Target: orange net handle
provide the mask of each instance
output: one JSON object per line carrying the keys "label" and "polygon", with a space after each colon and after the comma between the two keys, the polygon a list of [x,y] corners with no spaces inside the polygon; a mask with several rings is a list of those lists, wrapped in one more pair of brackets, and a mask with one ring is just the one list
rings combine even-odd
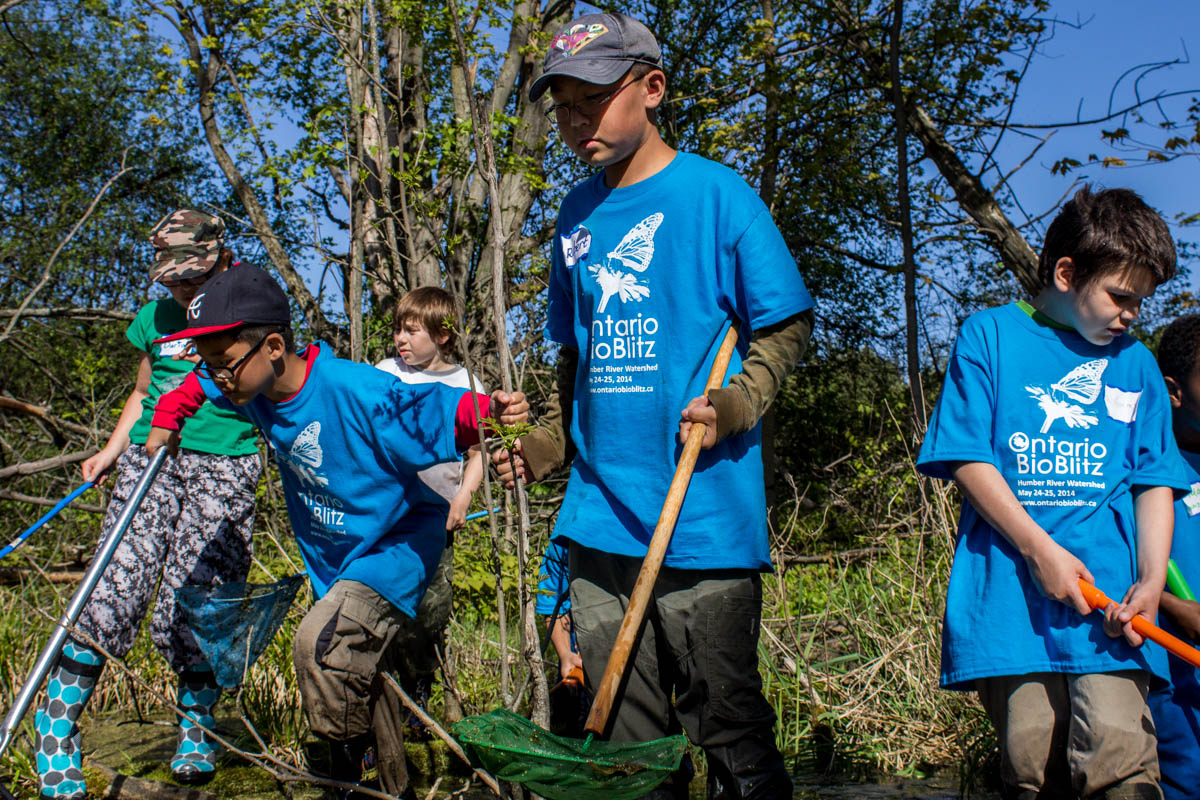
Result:
{"label": "orange net handle", "polygon": [[[1196,667],[1200,668],[1200,651],[1154,624],[1140,614],[1134,616],[1131,623],[1137,633],[1163,647],[1170,653],[1186,661]],[[1103,610],[1113,601],[1095,586],[1081,579],[1079,585],[1086,602],[1095,609]]]}

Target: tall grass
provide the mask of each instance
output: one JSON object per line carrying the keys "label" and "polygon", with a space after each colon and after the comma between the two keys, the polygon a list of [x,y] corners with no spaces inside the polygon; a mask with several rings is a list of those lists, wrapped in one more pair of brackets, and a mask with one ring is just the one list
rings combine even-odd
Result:
{"label": "tall grass", "polygon": [[[779,745],[800,770],[915,774],[961,764],[969,774],[992,746],[987,721],[972,696],[937,690],[941,617],[953,546],[956,501],[949,488],[917,481],[907,452],[896,453],[867,447],[834,468],[823,490],[832,499],[814,509],[799,488],[781,507],[772,546],[777,572],[765,576],[760,664],[766,695],[777,712]],[[448,653],[465,714],[483,713],[502,704],[498,679],[501,654],[486,532],[472,527],[456,537],[455,613],[450,626]],[[303,767],[310,738],[301,708],[291,657],[291,636],[312,599],[305,588],[294,605],[279,635],[251,670],[234,707],[228,696],[217,710],[222,716],[242,710],[276,757]],[[0,586],[0,700],[7,709],[74,586],[50,583],[33,571],[21,584]],[[174,697],[175,676],[155,650],[144,626],[125,662],[137,680],[110,666],[100,684],[89,713],[167,719],[172,714],[142,683],[164,696]],[[288,528],[276,478],[268,473],[260,487],[255,566],[249,580],[266,583],[298,570],[300,561]],[[24,565],[52,563],[73,545],[94,543],[100,525],[95,515],[76,514],[30,548]],[[32,736],[18,738],[0,763],[0,769],[33,794]],[[506,650],[518,688],[523,676],[514,629]],[[430,706],[435,718],[444,715],[443,688],[436,687]],[[504,553],[505,585],[515,585],[515,558]],[[543,543],[553,519],[549,512],[540,531]],[[255,750],[248,733],[238,741]],[[85,745],[90,717],[84,716]]]}

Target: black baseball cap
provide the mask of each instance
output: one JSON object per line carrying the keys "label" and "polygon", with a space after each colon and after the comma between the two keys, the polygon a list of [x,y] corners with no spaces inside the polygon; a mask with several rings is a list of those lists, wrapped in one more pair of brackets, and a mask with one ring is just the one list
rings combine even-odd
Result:
{"label": "black baseball cap", "polygon": [[544,62],[543,74],[534,81],[529,90],[530,101],[535,101],[547,90],[553,77],[564,76],[599,85],[609,84],[620,78],[636,63],[643,63],[662,69],[661,49],[652,33],[644,24],[626,15],[618,13],[584,15],[570,22],[553,39]]}
{"label": "black baseball cap", "polygon": [[202,291],[195,296],[186,310],[187,327],[180,332],[155,340],[156,343],[233,331],[247,325],[291,325],[290,309],[287,297],[279,285],[261,268],[250,265],[241,265],[227,270],[205,283]]}

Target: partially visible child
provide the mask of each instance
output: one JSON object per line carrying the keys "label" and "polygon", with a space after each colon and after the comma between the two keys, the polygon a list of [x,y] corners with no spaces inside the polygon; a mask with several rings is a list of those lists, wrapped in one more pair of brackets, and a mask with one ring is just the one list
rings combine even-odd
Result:
{"label": "partially visible child", "polygon": [[550,728],[553,733],[581,738],[590,703],[584,684],[582,659],[575,640],[570,609],[568,551],[564,544],[551,539],[544,552],[539,571],[539,583],[535,609],[537,614],[545,616],[550,638],[559,661],[560,680],[550,691]]}
{"label": "partially visible child", "polygon": [[[1172,409],[1172,425],[1175,438],[1185,462],[1191,493],[1175,503],[1175,522],[1171,556],[1193,589],[1200,585],[1200,314],[1190,314],[1173,321],[1162,334],[1158,350],[1158,362],[1165,379]],[[1150,691],[1150,702],[1158,737],[1158,755],[1162,776],[1161,786],[1167,800],[1184,800],[1195,797],[1200,788],[1200,686],[1196,668],[1178,659],[1169,659],[1170,683]],[[1160,603],[1160,625],[1186,641],[1200,641],[1200,604],[1164,591]]]}
{"label": "partially visible child", "polygon": [[391,795],[413,797],[405,764],[399,703],[383,679],[393,641],[412,621],[445,545],[446,501],[423,484],[418,473],[438,463],[452,461],[480,439],[473,405],[506,424],[524,421],[528,411],[522,394],[478,396],[439,384],[409,386],[373,367],[336,358],[327,344],[312,344],[301,353],[294,352],[288,298],[262,269],[242,267],[215,278],[189,306],[189,329],[175,336],[191,336],[203,361],[179,389],[159,399],[146,449],[176,445],[181,424],[205,404],[238,411],[257,425],[277,456],[291,524],[317,599],[298,627],[292,648],[302,701],[312,731],[331,742],[333,777],[355,783],[361,778],[363,755],[374,739],[382,788]]}
{"label": "partially visible child", "polygon": [[[483,467],[480,448],[474,446],[462,462],[438,464],[421,473],[421,479],[450,503],[445,527],[448,532],[447,543],[433,579],[418,609],[415,626],[408,630],[414,637],[396,643],[400,683],[417,703],[424,706],[428,701],[452,607],[453,553],[453,531],[463,526],[474,493],[482,483]],[[456,336],[452,321],[458,318],[453,295],[440,287],[421,287],[406,294],[398,303],[393,316],[393,337],[398,357],[385,359],[375,365],[409,384],[441,383],[454,388],[484,392],[481,381],[453,361]],[[446,721],[453,722],[453,714],[449,714]]]}
{"label": "partially visible child", "polygon": [[[77,622],[78,629],[112,655],[123,657],[129,652],[152,599],[156,602],[150,621],[150,638],[179,677],[177,704],[202,724],[211,727],[219,688],[176,603],[176,592],[182,585],[206,585],[245,580],[251,560],[255,489],[261,470],[254,427],[231,411],[206,407],[196,426],[181,439],[182,455],[162,468]],[[139,311],[125,335],[140,353],[135,385],[104,448],[82,464],[83,479],[101,482],[115,466],[116,480],[101,536],[106,538],[149,460],[145,445],[155,401],[182,382],[194,364],[178,357],[188,345],[184,339],[161,344],[156,340],[186,328],[185,310],[206,281],[230,267],[233,253],[223,246],[224,225],[218,216],[183,208],[162,218],[150,234],[156,252],[149,278],[169,290],[171,297],[152,301]],[[81,736],[77,722],[105,665],[105,656],[85,642],[70,638],[49,676],[47,696],[36,715],[36,761],[42,798],[83,798],[87,792],[81,767]],[[170,765],[176,780],[195,784],[211,777],[215,768],[215,743],[188,718],[181,718],[177,751]]]}
{"label": "partially visible child", "polygon": [[547,617],[547,625],[551,625],[550,638],[559,659],[560,677],[566,680],[575,669],[582,669],[582,659],[573,638],[569,589],[568,552],[565,543],[551,539],[545,550],[539,570],[539,585],[535,608],[537,614]]}
{"label": "partially visible child", "polygon": [[[1117,189],[1094,193],[1085,187],[1066,203],[1047,230],[1038,272],[1043,286],[1036,298],[978,312],[963,323],[947,372],[945,384],[918,459],[918,469],[932,477],[955,480],[964,497],[946,603],[940,684],[948,689],[976,690],[997,730],[1005,785],[1010,797],[1160,798],[1154,727],[1146,701],[1150,676],[1166,676],[1165,654],[1158,647],[1145,647],[1129,622],[1136,613],[1154,621],[1165,577],[1171,538],[1174,494],[1189,487],[1174,439],[1166,387],[1149,351],[1127,333],[1146,298],[1175,274],[1176,252],[1165,222],[1132,191]],[[1124,599],[1105,610],[1103,622],[1092,614],[1079,589],[1080,578]]]}

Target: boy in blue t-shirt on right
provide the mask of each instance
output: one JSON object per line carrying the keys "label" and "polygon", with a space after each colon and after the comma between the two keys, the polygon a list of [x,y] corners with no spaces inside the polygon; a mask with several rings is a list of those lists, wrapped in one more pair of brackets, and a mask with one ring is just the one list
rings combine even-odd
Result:
{"label": "boy in blue t-shirt on right", "polygon": [[[1091,191],[1084,187],[1066,204],[1048,228],[1038,268],[1043,288],[1034,299],[978,312],[963,324],[949,365],[944,387],[917,461],[920,472],[956,482],[964,496],[943,627],[941,685],[950,689],[975,689],[997,730],[1006,794],[1018,798],[1054,797],[1161,798],[1154,727],[1146,701],[1150,675],[1166,676],[1165,653],[1156,647],[1144,647],[1129,623],[1135,613],[1155,620],[1171,543],[1173,490],[1189,489],[1172,432],[1166,387],[1149,351],[1127,333],[1144,300],[1175,273],[1176,251],[1163,219],[1130,190]],[[1077,584],[1081,578],[1124,598],[1106,609],[1103,621],[1091,614]]]}
{"label": "boy in blue t-shirt on right", "polygon": [[[1175,439],[1181,450],[1191,491],[1175,503],[1175,525],[1170,554],[1185,579],[1194,585],[1200,585],[1200,314],[1191,314],[1176,319],[1163,331],[1158,350],[1158,363],[1165,379],[1172,409],[1172,422]],[[1170,659],[1170,684],[1152,689],[1149,700],[1158,736],[1158,757],[1162,774],[1162,789],[1167,800],[1184,800],[1195,797],[1200,788],[1200,684],[1196,668],[1179,659]],[[1160,604],[1160,626],[1191,643],[1200,640],[1200,603],[1164,592]]]}

